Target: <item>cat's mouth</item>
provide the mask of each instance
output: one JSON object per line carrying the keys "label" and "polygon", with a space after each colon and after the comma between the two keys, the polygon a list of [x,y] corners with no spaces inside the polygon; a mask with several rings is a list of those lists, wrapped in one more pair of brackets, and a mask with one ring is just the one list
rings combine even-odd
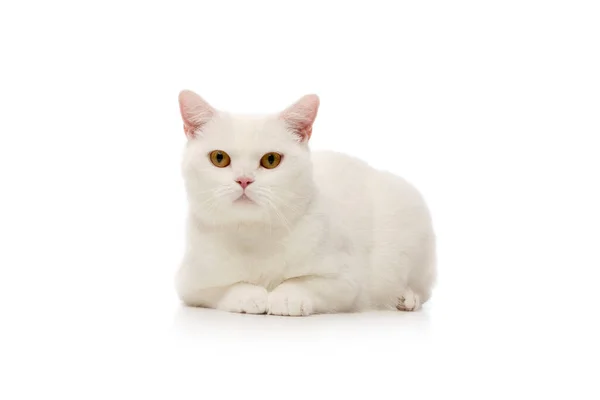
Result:
{"label": "cat's mouth", "polygon": [[247,204],[256,204],[253,200],[244,193],[240,196],[240,197],[235,200],[234,203]]}

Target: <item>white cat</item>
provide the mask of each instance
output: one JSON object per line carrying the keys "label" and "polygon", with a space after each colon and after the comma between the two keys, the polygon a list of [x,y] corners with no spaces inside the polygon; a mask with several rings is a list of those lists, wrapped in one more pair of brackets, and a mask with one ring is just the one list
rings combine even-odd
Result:
{"label": "white cat", "polygon": [[179,100],[187,141],[183,162],[183,172],[189,204],[186,252],[176,280],[178,294],[186,305],[214,308],[232,312],[297,316],[318,313],[348,312],[369,309],[417,310],[430,296],[435,276],[435,239],[428,210],[420,194],[406,181],[389,173],[375,170],[360,160],[333,152],[310,152],[308,145],[319,104],[317,95],[307,95],[279,114],[259,117],[234,115],[216,110],[194,92],[182,91]]}

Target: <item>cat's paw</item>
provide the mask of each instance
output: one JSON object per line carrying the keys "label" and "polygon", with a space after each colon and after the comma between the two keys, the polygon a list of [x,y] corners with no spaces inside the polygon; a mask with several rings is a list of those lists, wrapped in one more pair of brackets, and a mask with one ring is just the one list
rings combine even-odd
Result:
{"label": "cat's paw", "polygon": [[269,294],[267,314],[286,316],[307,316],[313,314],[313,302],[311,293],[300,285],[288,284],[282,284]]}
{"label": "cat's paw", "polygon": [[268,293],[265,288],[250,284],[242,283],[238,283],[229,288],[218,303],[217,308],[221,310],[238,313],[259,314],[264,314],[267,310]]}
{"label": "cat's paw", "polygon": [[397,309],[403,311],[416,311],[421,308],[421,303],[420,296],[412,291],[411,289],[407,289],[398,299]]}

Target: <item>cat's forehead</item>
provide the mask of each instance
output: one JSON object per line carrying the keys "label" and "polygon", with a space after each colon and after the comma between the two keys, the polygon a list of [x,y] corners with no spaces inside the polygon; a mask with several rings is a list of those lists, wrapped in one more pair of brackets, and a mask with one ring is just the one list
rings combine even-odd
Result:
{"label": "cat's forehead", "polygon": [[248,151],[257,151],[289,145],[293,140],[287,132],[283,121],[274,116],[252,116],[228,114],[222,114],[211,123],[207,128],[205,134],[205,140],[207,145],[225,150],[245,152]]}

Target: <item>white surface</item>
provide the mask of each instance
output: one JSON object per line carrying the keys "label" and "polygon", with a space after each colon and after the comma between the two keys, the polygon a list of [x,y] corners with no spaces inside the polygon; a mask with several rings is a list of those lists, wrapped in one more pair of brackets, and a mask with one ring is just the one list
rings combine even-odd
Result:
{"label": "white surface", "polygon": [[[0,101],[0,308],[2,319],[0,347],[0,398],[224,398],[227,393],[240,398],[542,398],[599,398],[598,310],[600,195],[599,190],[600,78],[598,7],[594,2],[472,2],[413,2],[394,6],[278,2],[268,6],[259,3],[111,4],[48,2],[3,4],[0,16],[2,58]],[[376,313],[295,319],[240,315],[180,308],[173,289],[173,275],[182,252],[185,202],[178,162],[184,139],[175,98],[181,88],[195,89],[217,107],[244,112],[275,111],[307,92],[318,92],[322,105],[313,136],[313,147],[342,150],[409,178],[423,191],[431,207],[439,239],[439,286],[422,313]]]}

